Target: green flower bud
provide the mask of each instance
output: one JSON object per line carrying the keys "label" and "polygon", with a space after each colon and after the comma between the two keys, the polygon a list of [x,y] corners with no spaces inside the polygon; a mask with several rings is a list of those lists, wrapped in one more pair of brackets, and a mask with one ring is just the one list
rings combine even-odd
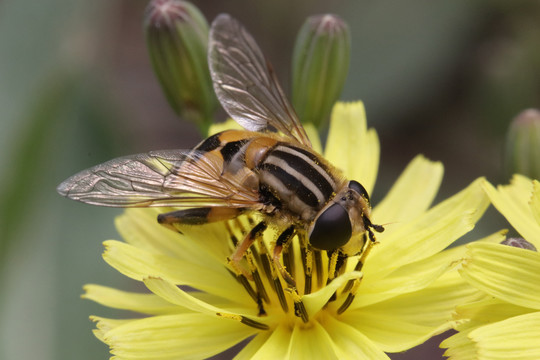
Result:
{"label": "green flower bud", "polygon": [[332,107],[337,100],[342,90],[348,71],[350,59],[350,34],[347,24],[336,15],[327,14],[309,17],[302,27],[297,37],[293,55],[293,61],[292,102],[299,117],[303,123],[312,123],[321,130],[327,126],[329,117]]}
{"label": "green flower bud", "polygon": [[540,111],[533,109],[528,109],[520,113],[512,122],[508,132],[506,145],[505,164],[505,169],[508,176],[517,173],[522,174],[535,179],[540,179]]}
{"label": "green flower bud", "polygon": [[214,112],[217,106],[217,101],[213,88],[207,63],[207,52],[209,27],[205,18],[195,6],[187,2],[179,0],[152,0],[146,8],[144,26],[147,44],[153,68],[158,78],[162,88],[171,106],[177,114],[198,124],[200,129],[205,133],[212,120]]}

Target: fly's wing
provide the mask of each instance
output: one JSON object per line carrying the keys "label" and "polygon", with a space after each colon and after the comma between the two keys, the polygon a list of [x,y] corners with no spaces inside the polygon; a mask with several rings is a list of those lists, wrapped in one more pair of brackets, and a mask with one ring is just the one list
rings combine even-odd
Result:
{"label": "fly's wing", "polygon": [[223,166],[223,159],[212,153],[193,150],[168,150],[117,158],[81,172],[71,177],[58,186],[57,191],[63,196],[89,204],[116,207],[147,207],[152,206],[183,207],[220,206],[254,208],[258,203],[258,196],[257,192],[244,186],[241,177],[222,174]]}
{"label": "fly's wing", "polygon": [[284,94],[271,67],[253,38],[239,22],[226,14],[221,14],[213,22],[210,30],[209,51],[208,60],[215,91],[222,105],[231,117],[238,122],[241,126],[250,131],[263,131],[274,128],[292,139],[311,148],[311,143],[294,110]]}

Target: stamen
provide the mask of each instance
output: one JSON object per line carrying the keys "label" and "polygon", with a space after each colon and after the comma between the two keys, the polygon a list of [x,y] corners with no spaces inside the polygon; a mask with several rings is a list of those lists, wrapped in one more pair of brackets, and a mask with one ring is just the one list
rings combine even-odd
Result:
{"label": "stamen", "polygon": [[253,279],[256,287],[258,291],[258,295],[267,303],[269,303],[269,298],[267,293],[263,282],[259,272],[257,268],[253,265],[255,267],[253,271],[252,272]]}
{"label": "stamen", "polygon": [[317,278],[317,289],[319,289],[323,287],[323,269],[322,252],[317,250],[318,251],[314,251],[314,256],[315,264],[314,262],[315,271]]}
{"label": "stamen", "polygon": [[229,234],[229,239],[231,242],[234,249],[238,244],[238,240],[235,234],[234,235],[234,231],[231,227],[229,222],[226,222],[225,225],[226,229]]}
{"label": "stamen", "polygon": [[355,297],[356,296],[351,293],[350,292],[347,296],[346,300],[344,302],[337,311],[338,316],[339,315],[346,311],[352,303]]}
{"label": "stamen", "polygon": [[334,277],[336,277],[342,274],[344,271],[346,267],[348,257],[344,254],[340,252],[338,252],[338,255],[336,263],[336,268]]}
{"label": "stamen", "polygon": [[301,318],[304,323],[307,323],[309,320],[308,314],[304,304],[303,303],[301,298],[295,288],[288,288],[287,290],[290,294],[292,298],[294,303],[295,313],[296,316]]}
{"label": "stamen", "polygon": [[343,290],[342,289],[342,293],[346,293],[350,291],[352,288],[354,284],[354,281],[356,280],[349,280],[346,284]]}
{"label": "stamen", "polygon": [[[332,251],[330,256],[328,268],[328,274],[326,284],[330,284],[333,279],[337,276],[337,270],[336,268],[338,260],[338,256],[339,252],[337,251]],[[337,291],[335,291],[329,299],[325,305],[325,306],[329,303],[335,301],[337,298]]]}
{"label": "stamen", "polygon": [[[269,254],[267,250],[265,252],[261,254],[260,258],[260,262],[263,270],[267,278],[272,278],[271,259]],[[261,246],[265,246],[265,250],[267,248],[266,247],[263,243]]]}
{"label": "stamen", "polygon": [[306,253],[307,247],[302,244],[302,242],[299,238],[300,246],[300,257],[302,262],[302,266],[305,273],[306,265],[306,257],[307,257]]}
{"label": "stamen", "polygon": [[249,318],[243,317],[242,316],[241,323],[250,326],[257,329],[264,330],[268,330],[269,328],[269,326],[265,324],[258,322]]}
{"label": "stamen", "polygon": [[289,274],[294,278],[296,273],[296,268],[294,244],[293,244],[291,240],[284,248],[282,254],[283,263]]}
{"label": "stamen", "polygon": [[[245,227],[242,221],[240,221],[240,218],[236,217],[238,218],[233,219],[234,222],[236,227],[240,229],[242,235],[245,235],[249,230],[249,229]],[[250,227],[253,228],[253,225],[252,227],[250,223]]]}
{"label": "stamen", "polygon": [[[263,281],[261,275],[259,268],[263,267],[262,268],[263,276],[268,279],[272,279],[272,272],[270,262],[270,258],[266,246],[262,240],[262,236],[258,240],[259,250],[260,254],[256,258],[256,263],[262,265],[257,268],[257,274],[253,276],[255,283],[260,295],[267,304],[271,303],[270,302],[270,298],[267,291],[266,286]],[[274,288],[274,283],[269,281],[269,284],[272,289]]]}
{"label": "stamen", "polygon": [[255,221],[253,217],[253,216],[248,215],[247,217],[248,223],[251,226],[249,227],[253,227],[255,225]]}
{"label": "stamen", "polygon": [[330,259],[328,269],[328,279],[327,283],[334,279],[335,278],[337,274],[336,273],[337,267],[336,269],[338,258],[338,251],[333,251],[330,256]]}
{"label": "stamen", "polygon": [[242,274],[238,275],[233,271],[227,268],[227,271],[241,284],[242,284],[247,292],[256,303],[257,303],[258,299],[258,295],[257,294],[252,287],[248,279],[243,275]]}
{"label": "stamen", "polygon": [[264,308],[264,305],[261,298],[259,297],[257,300],[258,310],[259,308],[258,315],[260,317],[262,317],[267,315],[267,314]]}
{"label": "stamen", "polygon": [[284,294],[282,285],[281,284],[279,277],[275,276],[277,277],[273,279],[274,285],[280,304],[282,308],[285,313],[288,313],[288,306],[287,301]]}
{"label": "stamen", "polygon": [[330,297],[325,305],[326,306],[331,302],[336,301],[337,299],[337,291],[333,293],[331,297]]}
{"label": "stamen", "polygon": [[268,330],[269,326],[265,324],[261,323],[249,318],[240,315],[224,313],[219,313],[219,312],[215,315],[225,318],[233,320],[238,321],[244,324],[260,330]]}
{"label": "stamen", "polygon": [[305,252],[305,256],[304,269],[305,279],[304,294],[310,294],[312,289],[312,279],[313,257],[313,253],[310,249],[306,249]]}

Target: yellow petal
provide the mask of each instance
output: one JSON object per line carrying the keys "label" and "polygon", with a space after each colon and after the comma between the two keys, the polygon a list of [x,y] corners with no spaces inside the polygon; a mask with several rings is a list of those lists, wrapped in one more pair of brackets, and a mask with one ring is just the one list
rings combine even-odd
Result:
{"label": "yellow petal", "polygon": [[440,261],[439,257],[434,256],[422,261],[412,263],[401,267],[384,278],[378,279],[367,277],[363,280],[361,291],[362,296],[357,297],[351,307],[356,308],[383,301],[389,298],[399,295],[416,291],[424,288],[428,286],[438,279],[443,273],[447,271],[455,265],[452,260]]}
{"label": "yellow petal", "polygon": [[137,248],[125,243],[110,240],[103,243],[106,249],[103,255],[104,260],[110,265],[126,276],[141,281],[146,278],[151,276],[164,278],[178,285],[186,285],[194,287],[200,290],[226,298],[238,298],[239,301],[244,301],[248,302],[248,296],[237,296],[245,292],[241,286],[221,264],[215,264],[211,261],[207,262],[206,266],[191,262],[157,254],[153,254]]}
{"label": "yellow petal", "polygon": [[525,314],[531,312],[530,308],[518,306],[496,298],[489,297],[489,298],[457,306],[454,316],[457,319],[469,320],[476,326],[483,325],[487,323],[491,323],[503,320],[507,318]]}
{"label": "yellow petal", "polygon": [[389,223],[389,227],[406,222],[421,214],[429,208],[438,191],[442,178],[444,170],[441,162],[433,162],[428,160],[419,154],[409,164],[400,176],[387,195],[373,210],[373,218],[375,222],[384,224]]}
{"label": "yellow petal", "polygon": [[382,360],[388,360],[390,359],[381,349],[362,333],[354,327],[331,316],[327,316],[323,321],[323,325],[330,336],[336,345],[341,351],[343,355],[342,359],[359,359]]}
{"label": "yellow petal", "polygon": [[319,134],[316,128],[313,124],[314,123],[310,123],[308,124],[304,124],[304,127],[307,135],[311,142],[313,150],[315,150],[317,153],[322,154],[322,148]]}
{"label": "yellow petal", "polygon": [[184,259],[204,265],[213,259],[215,264],[223,264],[230,253],[228,242],[224,234],[226,230],[223,223],[214,223],[197,226],[187,226],[182,229],[182,235],[157,223],[157,215],[175,209],[169,208],[129,208],[115,220],[116,227],[124,240],[130,244],[153,253]]}
{"label": "yellow petal", "polygon": [[123,291],[109,287],[91,284],[84,285],[85,294],[82,295],[83,298],[91,300],[105,306],[117,309],[128,310],[141,313],[156,315],[160,314],[177,313],[182,312],[184,309],[174,305],[153,294],[146,294]]}
{"label": "yellow petal", "polygon": [[235,129],[236,130],[241,130],[243,129],[237,122],[230,118],[229,117],[226,121],[218,123],[213,123],[210,127],[208,132],[210,136],[222,131]]}
{"label": "yellow petal", "polygon": [[[243,313],[239,314],[233,314],[222,308],[217,307],[198,299],[187,292],[182,290],[172,283],[160,278],[151,277],[144,279],[145,286],[155,294],[173,304],[184,307],[192,311],[207,314],[207,315],[221,317],[242,322],[249,320],[256,322],[261,327],[267,327],[266,323],[272,320],[268,317],[263,318],[254,316],[256,315]],[[249,311],[253,313],[257,311],[255,304],[249,308],[244,308],[243,311]]]}
{"label": "yellow petal", "polygon": [[127,324],[133,320],[129,319],[109,319],[96,316],[90,316],[90,320],[96,323],[96,328],[93,332],[96,337],[101,341],[104,342],[104,335],[109,331],[121,325]]}
{"label": "yellow petal", "polygon": [[483,179],[478,179],[461,192],[442,202],[415,219],[403,224],[395,224],[394,227],[388,226],[385,232],[377,235],[380,244],[374,247],[366,263],[363,274],[372,281],[384,277],[396,269],[406,264],[424,259],[443,250],[460,237],[472,229],[477,221],[483,214],[489,203],[487,198],[480,185]]}
{"label": "yellow petal", "polygon": [[380,152],[380,147],[378,138],[376,133],[373,129],[367,130],[367,125],[364,107],[362,102],[355,102],[353,103],[336,103],[332,112],[329,133],[325,150],[325,157],[333,164],[343,171],[345,176],[349,179],[353,179],[361,183],[370,194],[373,189],[377,175]]}
{"label": "yellow petal", "polygon": [[[531,179],[526,176],[519,174],[514,174],[512,177],[509,191],[513,193],[517,197],[526,197],[530,196],[531,189],[532,183]],[[500,187],[505,187],[504,185]]]}
{"label": "yellow petal", "polygon": [[218,313],[223,312],[223,310],[206,303],[194,297],[188,293],[182,290],[174,284],[161,278],[151,277],[143,279],[143,280],[148,289],[161,298],[170,303],[187,308],[192,311],[203,313],[214,316]]}
{"label": "yellow petal", "polygon": [[255,355],[272,334],[271,330],[258,333],[234,358],[234,360],[249,360],[253,359]]}
{"label": "yellow petal", "polygon": [[[457,246],[452,247],[444,250],[444,251],[433,256],[434,261],[445,261],[449,260],[453,261],[458,260],[462,261],[468,251],[467,244],[469,243],[465,243],[465,244]],[[491,243],[498,244],[505,240],[508,230],[504,229],[496,232],[483,238],[474,241],[474,243]]]}
{"label": "yellow petal", "polygon": [[521,176],[514,176],[510,185],[504,186],[499,186],[496,190],[488,181],[484,182],[483,187],[494,205],[497,209],[520,234],[524,238],[528,241],[534,244],[537,249],[540,249],[540,225],[533,214],[533,210],[529,204],[533,190],[533,185],[531,181]]}
{"label": "yellow petal", "polygon": [[114,328],[104,334],[104,340],[111,348],[111,353],[121,358],[132,359],[200,359],[215,355],[227,349],[255,333],[255,329],[236,322],[228,321],[202,314],[192,314],[164,315],[134,320]]}
{"label": "yellow petal", "polygon": [[252,359],[255,360],[280,359],[288,360],[288,350],[290,341],[291,333],[291,329],[287,325],[282,324],[272,331],[271,334],[255,353],[253,354]]}
{"label": "yellow petal", "polygon": [[132,208],[127,210],[115,219],[115,224],[118,231],[125,241],[139,248],[154,252],[172,256],[181,256],[184,252],[178,241],[179,234],[172,231],[157,223],[157,217],[159,213],[164,212],[163,210],[154,208]]}
{"label": "yellow petal", "polygon": [[490,295],[516,305],[540,309],[540,253],[528,250],[497,244],[473,244],[469,244],[469,254],[461,272],[462,276],[474,286]]}
{"label": "yellow petal", "polygon": [[540,182],[537,180],[533,180],[533,193],[531,199],[531,211],[537,223],[540,224]]}
{"label": "yellow petal", "polygon": [[[387,293],[401,293],[414,291],[422,289],[450,269],[458,265],[465,256],[468,250],[466,244],[446,249],[427,258],[406,264],[381,279],[374,279],[368,276],[364,281],[365,288],[363,294],[367,293],[379,293],[379,295]],[[499,243],[506,238],[507,230],[502,230],[478,240],[475,242]],[[366,304],[372,303],[363,298]]]}
{"label": "yellow petal", "polygon": [[314,322],[311,326],[304,327],[303,325],[296,325],[293,330],[290,341],[288,358],[292,360],[306,360],[319,359],[338,360],[341,353],[328,333],[318,322]]}
{"label": "yellow petal", "polygon": [[[443,251],[423,260],[413,262],[405,265],[397,269],[383,278],[379,279],[374,279],[370,277],[363,278],[362,289],[362,297],[357,297],[351,308],[359,307],[382,301],[400,294],[416,291],[424,288],[434,282],[443,274],[450,269],[458,265],[466,254],[467,250],[466,245],[461,245]],[[505,239],[506,230],[503,230],[476,241],[478,242],[499,243]]]}
{"label": "yellow petal", "polygon": [[383,351],[388,352],[395,352],[404,351],[427,340],[433,331],[432,327],[404,322],[394,318],[391,314],[372,314],[367,311],[346,311],[342,317],[341,320],[354,328],[359,332],[364,334]]}
{"label": "yellow petal", "polygon": [[395,318],[401,321],[424,325],[436,328],[448,321],[452,319],[456,304],[464,303],[478,299],[482,295],[476,289],[465,282],[454,271],[446,276],[440,278],[440,280],[425,288],[411,293],[401,295],[382,302],[365,307],[364,311],[383,314],[390,314]]}
{"label": "yellow petal", "polygon": [[444,340],[440,345],[441,348],[448,348],[443,355],[450,358],[447,360],[478,360],[478,356],[476,346],[477,345],[470,341],[468,335],[471,329],[467,329],[469,330],[464,330]]}
{"label": "yellow petal", "polygon": [[302,296],[302,300],[310,318],[314,316],[318,312],[326,305],[328,301],[337,290],[346,284],[349,280],[358,279],[362,278],[362,272],[353,271],[344,274],[334,279],[331,283],[315,292],[307,295]]}
{"label": "yellow petal", "polygon": [[365,334],[385,351],[390,352],[404,351],[422,343],[434,335],[442,332],[450,328],[453,322],[452,315],[456,304],[475,300],[480,295],[477,290],[465,282],[453,272],[454,276],[448,275],[444,281],[439,281],[424,289],[411,293],[401,295],[379,303],[356,309],[349,309],[343,316],[343,320],[350,324],[359,331]]}
{"label": "yellow petal", "polygon": [[515,317],[495,323],[477,328],[469,333],[469,338],[475,343],[478,350],[478,359],[523,360],[535,360],[540,359],[540,343],[539,339],[540,329],[540,312],[536,312]]}

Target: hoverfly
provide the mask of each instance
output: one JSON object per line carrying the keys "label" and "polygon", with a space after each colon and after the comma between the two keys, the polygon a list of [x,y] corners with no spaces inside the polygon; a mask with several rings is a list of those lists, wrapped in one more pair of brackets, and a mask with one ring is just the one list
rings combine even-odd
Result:
{"label": "hoverfly", "polygon": [[371,242],[375,242],[373,230],[380,232],[384,230],[383,226],[372,224],[370,217],[371,209],[368,193],[359,182],[345,179],[337,169],[314,151],[305,131],[277,81],[275,74],[253,38],[240,23],[228,15],[222,13],[211,25],[208,60],[216,95],[224,108],[245,130],[228,130],[209,137],[190,150],[174,150],[158,151],[117,158],[74,175],[58,186],[58,192],[63,196],[89,204],[117,207],[178,207],[182,209],[158,215],[158,222],[165,225],[180,224],[196,225],[233,219],[241,215],[257,212],[263,217],[238,245],[230,259],[236,266],[256,237],[270,225],[280,231],[274,250],[273,259],[286,281],[294,283],[279,261],[283,246],[296,234],[317,250],[350,252],[351,242],[357,242],[356,254],[361,253],[367,234]]}

